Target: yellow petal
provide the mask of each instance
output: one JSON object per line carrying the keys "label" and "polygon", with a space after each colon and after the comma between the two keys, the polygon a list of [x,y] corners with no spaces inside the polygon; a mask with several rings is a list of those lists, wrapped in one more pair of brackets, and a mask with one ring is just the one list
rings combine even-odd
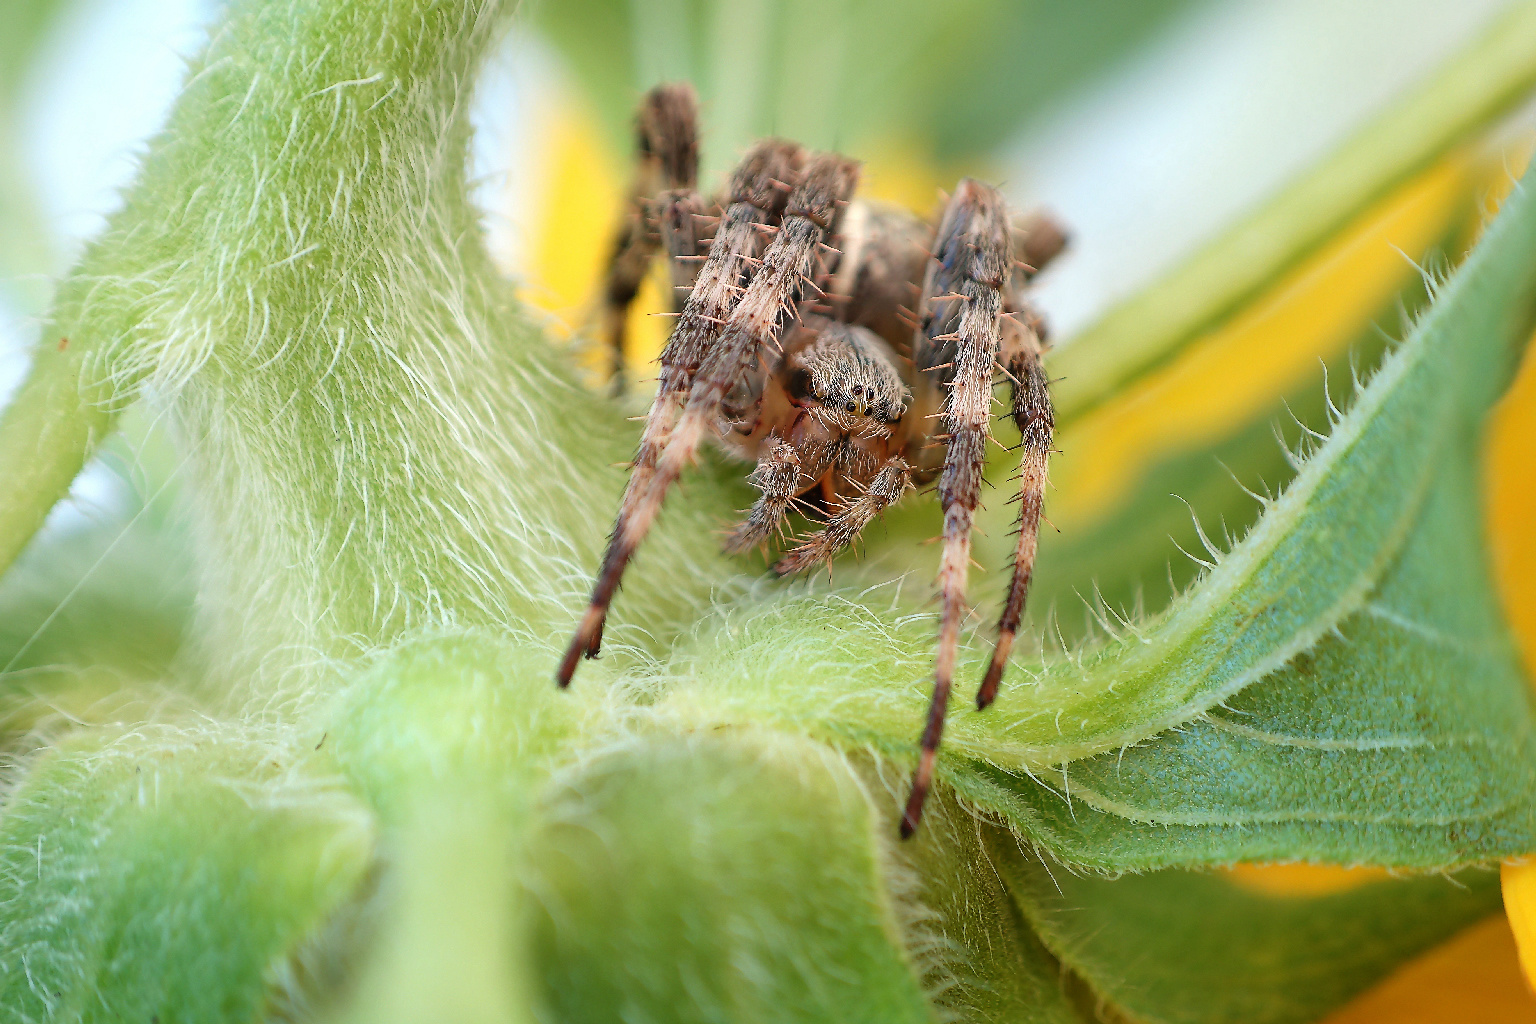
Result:
{"label": "yellow petal", "polygon": [[1536,986],[1536,861],[1517,864],[1508,862],[1501,867],[1501,879],[1505,909],[1519,952],[1519,961],[1529,983]]}
{"label": "yellow petal", "polygon": [[[1494,579],[1506,613],[1524,656],[1528,677],[1536,681],[1536,527],[1536,408],[1536,343],[1528,345],[1522,367],[1513,385],[1491,414],[1485,450],[1487,473],[1485,509]],[[1536,930],[1531,931],[1532,942],[1536,942]]]}
{"label": "yellow petal", "polygon": [[1082,524],[1112,510],[1148,466],[1178,450],[1214,442],[1315,373],[1320,358],[1333,355],[1358,336],[1398,290],[1416,273],[1403,254],[1420,255],[1445,234],[1466,208],[1476,161],[1466,152],[1454,152],[1363,213],[1356,222],[1222,326],[1189,347],[1168,366],[1155,370],[1101,409],[1069,428],[1058,447],[1072,455],[1053,462],[1052,521]]}
{"label": "yellow petal", "polygon": [[1469,927],[1445,943],[1408,962],[1383,981],[1324,1020],[1323,1024],[1529,1024],[1536,1019],[1536,1001],[1522,979],[1509,924],[1501,914]]}
{"label": "yellow petal", "polygon": [[1391,876],[1385,869],[1370,867],[1346,867],[1306,864],[1238,864],[1225,872],[1230,880],[1244,888],[1263,895],[1276,896],[1320,896],[1349,890],[1370,882],[1382,880]]}

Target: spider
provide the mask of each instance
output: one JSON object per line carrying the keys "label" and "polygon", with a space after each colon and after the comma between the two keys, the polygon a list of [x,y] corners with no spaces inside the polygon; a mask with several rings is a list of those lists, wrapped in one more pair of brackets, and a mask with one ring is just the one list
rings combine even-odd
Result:
{"label": "spider", "polygon": [[807,571],[829,560],[910,488],[937,478],[943,514],[943,549],[938,581],[941,609],[932,698],[900,831],[909,838],[920,821],[942,735],[963,617],[972,525],[979,500],[996,370],[1011,386],[1011,414],[1022,435],[1017,545],[996,645],[975,701],[984,710],[996,696],[1030,587],[1054,417],[1043,367],[1044,326],[1022,297],[1025,286],[1066,244],[1064,231],[1044,215],[1013,219],[997,190],[971,179],[961,180],[936,225],[901,209],[853,199],[859,166],[837,154],[808,154],[793,142],[770,138],[756,144],[732,173],[722,198],[706,201],[697,190],[697,100],[690,86],[671,83],[647,93],[637,115],[637,169],[629,207],[615,238],[603,293],[604,338],[621,372],[626,314],[652,258],[665,249],[680,309],[660,361],[660,375],[591,601],[558,668],[558,685],[567,687],[581,658],[598,656],[605,618],[626,567],[654,521],[669,488],[693,461],[706,437],[756,465],[747,478],[762,494],[725,543],[729,552],[744,552],[782,534],[791,508],[820,498],[825,527],[785,553],[774,568],[781,575]]}

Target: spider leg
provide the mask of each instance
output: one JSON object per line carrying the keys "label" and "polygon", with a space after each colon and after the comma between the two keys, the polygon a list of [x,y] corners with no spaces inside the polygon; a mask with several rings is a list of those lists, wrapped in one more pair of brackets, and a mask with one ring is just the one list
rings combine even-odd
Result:
{"label": "spider leg", "polygon": [[695,189],[673,189],[662,193],[655,205],[661,245],[667,256],[670,270],[671,290],[669,305],[673,312],[681,313],[702,271],[701,253],[706,249],[706,240],[700,237],[699,223],[707,217],[708,203]]}
{"label": "spider leg", "polygon": [[686,408],[659,464],[652,485],[658,499],[693,458],[707,430],[712,427],[728,390],[775,346],[795,316],[803,290],[817,268],[819,249],[853,191],[857,176],[857,165],[836,155],[817,155],[807,167],[804,178],[789,197],[781,226],[763,257],[760,268],[729,317],[717,344],[707,355],[693,384]]}
{"label": "spider leg", "polygon": [[762,491],[762,495],[754,504],[746,520],[739,524],[725,544],[725,551],[734,554],[743,553],[766,541],[779,530],[794,499],[801,491],[801,460],[793,446],[774,435],[766,438],[756,467],[748,481]]}
{"label": "spider leg", "polygon": [[[589,652],[628,563],[654,521],[668,489],[693,460],[707,430],[716,427],[721,404],[732,384],[761,360],[765,350],[775,344],[797,310],[802,288],[815,269],[820,247],[853,188],[857,166],[835,155],[815,157],[789,196],[782,221],[757,270],[728,317],[717,341],[704,352],[685,408],[645,484],[633,477],[589,606],[556,677],[564,684],[573,672],[577,651]],[[638,495],[631,503],[630,491]]]}
{"label": "spider leg", "polygon": [[939,578],[941,613],[933,695],[921,743],[921,752],[901,825],[903,839],[915,832],[932,781],[952,684],[965,599],[972,525],[978,502],[989,429],[993,368],[999,349],[1003,289],[1009,279],[1011,252],[1006,206],[997,191],[970,179],[963,180],[949,202],[936,236],[934,258],[925,277],[920,327],[914,341],[914,361],[931,386],[948,387],[941,420],[948,446],[938,489],[944,514],[943,550]]}
{"label": "spider leg", "polygon": [[[688,84],[663,84],[652,89],[643,100],[636,116],[637,167],[627,208],[616,233],[604,277],[601,302],[602,338],[610,355],[615,393],[621,393],[624,387],[624,363],[628,313],[651,262],[663,240],[666,207],[679,201],[677,197],[695,197],[681,200],[691,206],[700,205],[695,190],[698,164],[697,97]],[[655,198],[661,189],[669,190],[659,205]]]}
{"label": "spider leg", "polygon": [[1041,362],[1043,342],[1033,325],[1034,316],[1025,316],[1022,324],[1009,317],[1004,322],[1000,360],[1012,381],[1012,415],[1022,436],[1019,483],[1020,507],[1012,578],[998,628],[998,640],[976,700],[978,709],[985,709],[995,698],[1016,634],[1029,591],[1037,546],[1038,530],[1054,427],[1054,413],[1048,390],[1048,381]]}
{"label": "spider leg", "polygon": [[705,260],[675,328],[662,353],[659,388],[651,406],[591,602],[560,664],[556,679],[562,687],[569,684],[580,656],[595,657],[599,652],[604,619],[634,545],[624,540],[632,534],[631,521],[644,504],[658,461],[671,436],[684,396],[690,392],[704,358],[717,344],[722,327],[743,298],[742,283],[756,276],[755,255],[762,250],[762,228],[778,223],[787,197],[780,182],[798,180],[803,154],[797,145],[770,139],[755,146],[733,174],[727,205]]}
{"label": "spider leg", "polygon": [[811,569],[819,564],[826,563],[851,542],[888,507],[898,501],[911,485],[911,467],[899,456],[892,456],[880,468],[861,495],[843,504],[824,529],[785,555],[774,567],[776,574],[787,575]]}
{"label": "spider leg", "polygon": [[1022,277],[1021,283],[1026,283],[1047,266],[1066,246],[1070,239],[1066,229],[1047,214],[1036,211],[1016,218],[1011,223],[1011,233],[1013,256],[1021,265]]}
{"label": "spider leg", "polygon": [[636,197],[625,214],[614,241],[602,287],[601,336],[608,355],[611,389],[616,396],[625,390],[625,352],[629,311],[654,254],[659,240],[648,224],[649,212],[644,198]]}
{"label": "spider leg", "polygon": [[[781,226],[764,254],[760,267],[727,320],[718,342],[706,355],[694,380],[688,402],[651,476],[647,492],[616,542],[632,553],[649,529],[668,489],[694,459],[707,431],[717,424],[722,403],[731,387],[764,358],[796,316],[801,294],[816,267],[820,247],[853,190],[858,166],[836,155],[818,155],[808,165],[803,179],[789,196]],[[621,574],[628,554],[611,571]]]}

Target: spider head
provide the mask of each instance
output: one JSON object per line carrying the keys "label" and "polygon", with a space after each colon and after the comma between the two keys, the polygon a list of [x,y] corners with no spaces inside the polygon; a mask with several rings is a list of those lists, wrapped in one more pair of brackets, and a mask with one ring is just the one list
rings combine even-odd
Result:
{"label": "spider head", "polygon": [[829,426],[848,433],[886,435],[903,416],[911,397],[895,366],[895,358],[883,341],[866,329],[831,321],[809,318],[799,346],[786,359],[792,371],[789,391]]}

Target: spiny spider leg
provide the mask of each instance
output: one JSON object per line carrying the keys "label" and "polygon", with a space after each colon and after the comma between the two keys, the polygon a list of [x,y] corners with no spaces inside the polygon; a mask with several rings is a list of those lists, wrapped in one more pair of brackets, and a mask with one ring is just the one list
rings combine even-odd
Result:
{"label": "spiny spider leg", "polygon": [[747,481],[762,492],[761,497],[755,502],[746,519],[741,522],[726,541],[725,550],[732,554],[742,554],[763,543],[780,530],[784,519],[801,488],[801,460],[794,447],[773,434],[764,440],[758,462]]}
{"label": "spiny spider leg", "polygon": [[680,221],[675,206],[701,213],[703,205],[696,192],[698,161],[697,117],[698,105],[694,89],[688,84],[663,84],[646,94],[636,115],[636,170],[627,209],[616,234],[602,289],[603,338],[611,356],[614,393],[621,393],[625,385],[624,366],[628,313],[663,236],[662,224]]}
{"label": "spiny spider leg", "polygon": [[[854,187],[857,166],[839,157],[817,156],[789,197],[782,221],[755,274],[728,317],[722,332],[704,356],[685,409],[643,489],[633,479],[593,591],[592,601],[561,664],[557,679],[566,686],[580,653],[589,652],[628,563],[654,521],[668,489],[693,460],[707,430],[715,429],[722,401],[731,385],[757,364],[766,350],[775,344],[796,311],[803,287],[815,268],[821,246]],[[721,244],[718,234],[712,253]],[[630,493],[639,495],[631,504]]]}
{"label": "spiny spider leg", "polygon": [[1026,284],[1062,252],[1070,240],[1067,230],[1048,215],[1038,210],[1015,218],[1011,225],[1012,244],[1014,257],[1020,265],[1020,274],[1017,283]]}
{"label": "spiny spider leg", "polygon": [[857,165],[833,154],[813,157],[800,184],[789,197],[781,227],[763,257],[761,267],[730,316],[716,346],[707,355],[693,385],[686,408],[654,472],[642,515],[637,514],[629,525],[636,527],[632,542],[637,546],[659,508],[668,488],[693,461],[704,436],[717,422],[722,404],[732,385],[753,369],[774,348],[795,315],[802,294],[818,264],[819,250],[856,185]]}
{"label": "spiny spider leg", "polygon": [[839,156],[822,154],[812,158],[800,183],[791,194],[785,208],[782,225],[764,255],[762,265],[731,314],[716,346],[709,352],[693,384],[686,409],[658,465],[652,485],[658,499],[693,458],[708,429],[712,428],[728,390],[774,348],[797,312],[798,303],[817,266],[820,249],[857,183],[857,165]]}
{"label": "spiny spider leg", "polygon": [[914,340],[914,362],[931,383],[950,389],[943,406],[942,432],[947,442],[946,460],[938,488],[944,513],[943,551],[939,576],[941,615],[933,694],[920,752],[900,830],[904,839],[915,832],[932,780],[952,683],[965,600],[972,524],[978,503],[989,428],[993,367],[998,355],[1002,291],[1009,278],[1011,259],[1010,232],[1005,205],[996,191],[971,179],[964,179],[949,202],[936,236],[934,258],[925,277],[920,328]]}
{"label": "spiny spider leg", "polygon": [[[673,260],[674,282],[692,276],[693,286],[678,322],[660,357],[660,378],[623,497],[605,563],[615,556],[615,544],[630,513],[646,492],[657,461],[666,446],[682,404],[708,351],[714,346],[728,316],[740,300],[744,284],[755,275],[764,243],[764,230],[778,224],[788,197],[788,182],[797,181],[805,155],[797,145],[779,140],[766,140],[756,145],[732,175],[727,206],[718,224],[708,256],[701,268],[690,271],[688,261]],[[588,637],[584,655],[594,659],[599,653],[610,593],[603,601],[594,621],[582,623]],[[686,228],[663,215],[662,232],[670,250],[686,243]],[[560,678],[567,681],[575,666],[568,651],[569,669],[562,663]]]}
{"label": "spiny spider leg", "polygon": [[683,396],[689,393],[706,354],[715,347],[722,328],[743,297],[742,282],[756,276],[755,255],[762,250],[763,228],[777,225],[788,197],[783,183],[798,181],[803,152],[796,144],[770,139],[756,145],[733,174],[728,199],[709,252],[672,335],[662,353],[659,389],[652,403],[591,602],[557,671],[559,685],[568,685],[580,656],[595,657],[599,652],[604,620],[626,562],[634,549],[624,547],[631,519],[647,494],[659,457],[668,444]]}
{"label": "spiny spider leg", "polygon": [[1011,379],[1013,417],[1021,434],[1019,484],[1020,507],[1012,578],[998,628],[997,643],[976,700],[979,711],[994,701],[1014,641],[1030,587],[1037,546],[1038,528],[1054,429],[1054,413],[1041,357],[1044,344],[1035,315],[1027,309],[1016,319],[1010,316],[1003,321],[1000,361]]}
{"label": "spiny spider leg", "polygon": [[830,561],[840,551],[849,544],[888,507],[898,501],[911,485],[911,467],[897,454],[887,459],[862,493],[858,497],[844,503],[830,520],[825,528],[785,555],[774,567],[775,572],[784,575],[801,572]]}
{"label": "spiny spider leg", "polygon": [[702,271],[701,253],[705,251],[708,241],[700,230],[701,223],[713,219],[708,216],[708,201],[693,188],[664,191],[656,201],[656,215],[662,247],[666,254],[670,270],[671,292],[668,303],[672,310],[680,313]]}

